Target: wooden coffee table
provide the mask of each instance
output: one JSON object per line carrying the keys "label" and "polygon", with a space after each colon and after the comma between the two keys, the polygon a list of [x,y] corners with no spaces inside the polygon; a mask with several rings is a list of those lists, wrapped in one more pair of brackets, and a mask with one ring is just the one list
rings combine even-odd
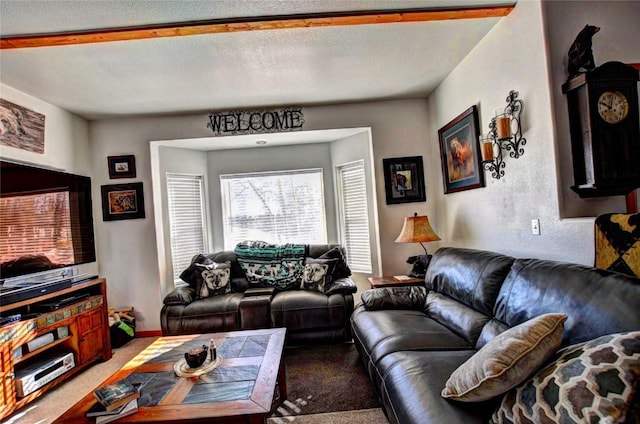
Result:
{"label": "wooden coffee table", "polygon": [[[282,357],[286,328],[240,331],[196,335],[161,337],[130,361],[120,370],[99,386],[127,377],[133,383],[141,383],[138,413],[121,418],[118,423],[140,423],[165,422],[206,423],[214,422],[237,423],[265,423],[271,409],[277,381],[281,399],[286,399],[286,374]],[[223,358],[221,365],[210,372],[198,377],[181,378],[176,376],[173,365],[190,349],[208,343],[212,338],[216,341],[218,355]],[[95,419],[85,418],[84,414],[95,401],[94,394],[90,393],[54,422],[59,423],[94,423]]]}

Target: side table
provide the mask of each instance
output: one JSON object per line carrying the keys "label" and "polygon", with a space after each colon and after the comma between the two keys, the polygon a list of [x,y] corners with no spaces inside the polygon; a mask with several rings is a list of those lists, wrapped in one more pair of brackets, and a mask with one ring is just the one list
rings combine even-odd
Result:
{"label": "side table", "polygon": [[377,276],[373,277],[368,278],[372,288],[389,287],[396,287],[409,286],[424,285],[424,279],[411,277],[406,279],[399,279],[393,276]]}

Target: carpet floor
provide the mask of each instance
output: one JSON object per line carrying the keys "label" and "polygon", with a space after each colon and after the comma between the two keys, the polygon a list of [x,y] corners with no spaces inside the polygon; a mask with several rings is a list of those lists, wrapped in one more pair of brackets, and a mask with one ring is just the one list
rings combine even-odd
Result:
{"label": "carpet floor", "polygon": [[380,406],[371,383],[360,360],[354,344],[349,343],[338,345],[324,345],[286,348],[284,352],[284,360],[286,368],[287,378],[288,399],[282,401],[273,416],[298,415],[379,408]]}

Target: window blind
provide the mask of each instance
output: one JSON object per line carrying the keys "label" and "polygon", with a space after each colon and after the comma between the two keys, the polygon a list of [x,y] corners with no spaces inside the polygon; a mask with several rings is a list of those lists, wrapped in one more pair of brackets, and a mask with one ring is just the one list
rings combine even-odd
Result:
{"label": "window blind", "polygon": [[364,160],[337,166],[340,197],[339,202],[340,206],[342,243],[346,250],[348,264],[354,272],[372,273],[369,231],[368,210],[366,194],[366,188]]}
{"label": "window blind", "polygon": [[55,192],[46,192],[24,195],[10,196],[0,199],[0,235],[8,241],[0,251],[0,262],[5,263],[33,253],[38,252],[55,265],[68,265],[74,263],[74,254],[72,234],[72,225],[77,225],[77,220],[72,221],[70,211],[70,193],[66,190]]}
{"label": "window blind", "polygon": [[322,168],[286,171],[220,175],[223,210],[224,244],[226,249],[233,249],[238,242],[249,240],[259,240],[274,244],[287,243],[299,243],[310,244],[327,242],[324,202],[323,173]]}
{"label": "window blind", "polygon": [[185,268],[189,267],[192,257],[197,254],[205,252],[205,230],[203,184],[203,176],[174,174],[167,173],[167,183],[171,252],[174,282],[180,281],[179,276]]}

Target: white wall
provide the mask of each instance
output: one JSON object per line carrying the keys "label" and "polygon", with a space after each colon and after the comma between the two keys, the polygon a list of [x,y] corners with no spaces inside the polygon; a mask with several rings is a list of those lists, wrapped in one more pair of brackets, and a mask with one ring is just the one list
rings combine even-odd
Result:
{"label": "white wall", "polygon": [[[82,118],[6,85],[0,83],[0,97],[13,103],[45,115],[45,128],[44,155],[3,145],[0,145],[0,157],[56,169],[69,173],[92,176],[92,167],[90,162],[88,122]],[[80,273],[98,274],[98,267],[95,262],[90,264],[79,266]],[[95,196],[93,200],[94,211],[101,206]],[[92,185],[95,190],[95,183],[92,179]],[[103,166],[106,168],[106,158]]]}
{"label": "white wall", "polygon": [[45,148],[44,155],[3,145],[0,145],[0,156],[7,158],[58,169],[66,172],[90,176],[92,172],[89,163],[89,148],[88,125],[87,121],[54,105],[47,103],[4,84],[0,84],[0,97],[18,105],[45,115]]}
{"label": "white wall", "polygon": [[603,213],[626,212],[625,200],[624,196],[620,196],[591,199],[582,199],[569,188],[574,184],[567,103],[561,87],[567,79],[567,53],[573,41],[585,24],[596,25],[602,29],[593,37],[593,52],[596,65],[599,66],[609,61],[619,61],[625,63],[640,63],[640,1],[628,1],[586,2],[580,1],[545,1],[543,11],[546,25],[547,43],[552,81],[552,94],[555,107],[554,113],[557,143],[557,166],[560,170],[561,216],[565,217],[588,216],[596,216]]}
{"label": "white wall", "polygon": [[[428,141],[432,158],[439,154],[437,130],[473,104],[479,105],[480,131],[486,133],[495,109],[506,106],[505,100],[510,90],[515,89],[524,102],[523,121],[523,134],[527,141],[524,155],[518,159],[506,158],[505,176],[498,181],[485,172],[486,187],[473,190],[444,195],[442,189],[442,174],[433,162],[427,170],[430,180],[438,181],[439,188],[434,198],[438,208],[436,230],[442,239],[441,245],[457,246],[493,250],[521,257],[529,256],[589,264],[593,264],[593,219],[562,220],[560,216],[558,194],[558,175],[556,167],[556,141],[549,72],[547,61],[541,2],[533,1],[519,1],[511,14],[500,21],[428,99],[430,128]],[[532,218],[539,218],[542,236],[531,235],[531,222]],[[566,16],[564,20],[584,22],[582,18]]]}

